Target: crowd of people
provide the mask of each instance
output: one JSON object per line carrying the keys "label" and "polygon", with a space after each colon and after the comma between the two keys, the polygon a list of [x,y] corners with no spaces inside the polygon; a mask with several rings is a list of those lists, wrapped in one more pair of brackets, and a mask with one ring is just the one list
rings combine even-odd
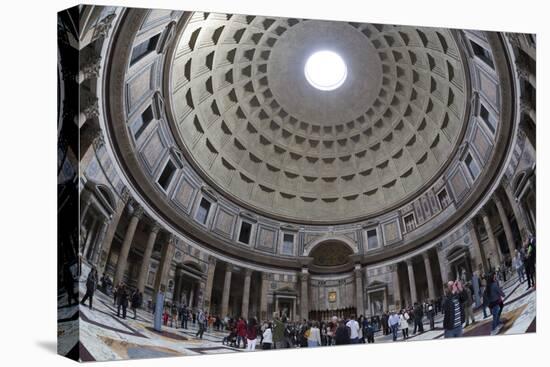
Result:
{"label": "crowd of people", "polygon": [[[491,335],[498,334],[503,325],[501,318],[505,295],[500,284],[505,281],[507,272],[512,270],[517,273],[520,284],[527,282],[527,290],[535,286],[536,246],[534,236],[529,236],[528,241],[515,251],[510,268],[503,264],[482,276],[470,277],[473,281],[467,280],[463,271],[462,276],[445,284],[443,296],[436,300],[425,301],[400,310],[393,310],[372,318],[350,316],[346,318],[333,317],[329,320],[292,322],[284,315],[275,313],[271,321],[258,322],[256,318],[246,320],[242,317],[231,318],[227,316],[223,318],[186,305],[165,307],[162,317],[165,326],[187,329],[190,321],[197,328],[196,337],[202,339],[205,330],[227,332],[221,343],[237,348],[255,350],[258,338],[260,349],[272,349],[326,346],[365,343],[374,343],[374,334],[380,330],[383,336],[391,334],[393,341],[410,339],[409,328],[415,334],[424,332],[424,321],[426,317],[431,331],[435,328],[435,318],[439,313],[443,314],[442,326],[445,338],[461,337],[465,326],[476,323],[474,315],[474,299],[482,300],[481,305],[484,319],[492,315]],[[100,289],[107,294],[112,294],[114,304],[117,308],[117,316],[125,319],[128,306],[133,310],[133,319],[137,318],[137,309],[142,307],[143,293],[122,283],[113,288],[110,278],[103,274],[100,283]],[[86,279],[86,292],[79,304],[83,305],[88,301],[88,308],[93,309],[93,298],[99,282],[97,269],[92,267]],[[68,269],[64,274],[65,287],[67,291],[69,305],[78,299],[69,283],[74,280]]]}

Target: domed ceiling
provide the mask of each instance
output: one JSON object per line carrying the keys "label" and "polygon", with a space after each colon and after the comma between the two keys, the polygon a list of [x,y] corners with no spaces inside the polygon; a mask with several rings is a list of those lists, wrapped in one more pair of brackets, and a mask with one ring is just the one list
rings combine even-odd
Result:
{"label": "domed ceiling", "polygon": [[[467,96],[465,65],[452,32],[444,29],[216,14],[196,13],[182,30],[170,69],[168,105],[173,115],[172,128],[184,153],[203,177],[231,200],[262,214],[292,221],[326,222],[350,221],[382,213],[413,198],[434,181],[456,152],[464,127]],[[347,77],[341,86],[331,91],[317,90],[305,79],[304,66],[309,56],[318,50],[328,50],[340,55],[347,68]]]}

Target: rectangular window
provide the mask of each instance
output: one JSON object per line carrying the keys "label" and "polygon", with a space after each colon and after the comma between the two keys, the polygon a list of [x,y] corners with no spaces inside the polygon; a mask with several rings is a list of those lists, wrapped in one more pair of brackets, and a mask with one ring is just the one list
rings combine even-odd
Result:
{"label": "rectangular window", "polygon": [[169,160],[165,166],[160,176],[157,181],[161,187],[165,190],[167,190],[169,186],[176,169],[175,165],[173,164],[171,160]]}
{"label": "rectangular window", "polygon": [[491,131],[493,133],[495,133],[496,129],[496,121],[495,119],[489,111],[485,108],[483,104],[480,107],[480,116]]}
{"label": "rectangular window", "polygon": [[283,235],[282,254],[289,255],[293,255],[294,253],[294,236],[295,235],[286,233]]}
{"label": "rectangular window", "polygon": [[149,124],[153,119],[153,112],[151,106],[148,106],[140,115],[135,122],[131,125],[130,129],[136,140],[138,139],[145,130]]}
{"label": "rectangular window", "polygon": [[130,62],[130,66],[134,65],[137,62],[156,49],[157,44],[160,36],[160,34],[158,34],[142,42],[133,48]]}
{"label": "rectangular window", "polygon": [[412,213],[403,217],[404,224],[407,232],[410,232],[414,230],[416,226],[414,215]]}
{"label": "rectangular window", "polygon": [[442,189],[438,194],[437,196],[441,207],[442,209],[446,207],[450,204],[450,199],[446,189]]}
{"label": "rectangular window", "polygon": [[489,51],[475,42],[471,40],[470,41],[471,45],[475,56],[481,60],[486,64],[492,68],[494,69],[494,65],[493,62],[492,57]]}
{"label": "rectangular window", "polygon": [[241,224],[241,226],[239,234],[239,242],[247,244],[249,244],[252,228],[252,224],[244,221]]}
{"label": "rectangular window", "polygon": [[378,247],[379,246],[378,241],[377,231],[376,229],[372,229],[367,231],[367,245],[369,249],[374,249]]}
{"label": "rectangular window", "polygon": [[203,224],[206,224],[210,208],[211,208],[211,203],[207,200],[204,198],[202,198],[197,213],[196,217],[197,221],[198,221]]}
{"label": "rectangular window", "polygon": [[471,175],[473,179],[477,178],[480,172],[480,168],[476,160],[474,160],[470,153],[466,157],[465,162]]}

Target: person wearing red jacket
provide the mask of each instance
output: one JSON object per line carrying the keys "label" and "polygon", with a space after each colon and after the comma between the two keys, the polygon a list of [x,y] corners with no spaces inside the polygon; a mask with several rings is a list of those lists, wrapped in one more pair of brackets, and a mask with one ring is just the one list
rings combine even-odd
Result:
{"label": "person wearing red jacket", "polygon": [[256,319],[254,318],[250,318],[248,324],[246,332],[247,346],[246,350],[249,351],[254,351],[256,347],[256,343],[258,331]]}
{"label": "person wearing red jacket", "polygon": [[237,348],[239,348],[240,344],[241,339],[243,343],[243,348],[246,348],[246,335],[247,331],[246,330],[246,326],[247,326],[245,321],[241,316],[238,321],[236,326],[237,336]]}

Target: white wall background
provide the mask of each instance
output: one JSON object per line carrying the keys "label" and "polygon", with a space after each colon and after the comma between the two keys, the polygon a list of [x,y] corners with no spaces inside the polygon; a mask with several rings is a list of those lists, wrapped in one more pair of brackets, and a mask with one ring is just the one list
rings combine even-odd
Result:
{"label": "white wall background", "polygon": [[[65,366],[74,363],[55,354],[56,324],[56,30],[56,12],[77,3],[63,0],[34,2],[18,0],[9,0],[2,3],[0,27],[2,31],[1,72],[1,114],[0,157],[1,161],[0,236],[0,365],[16,365]],[[379,365],[384,364],[409,366],[443,364],[447,366],[482,365],[542,365],[547,351],[549,332],[547,269],[549,254],[547,243],[549,237],[543,210],[550,200],[544,184],[548,184],[549,147],[543,143],[550,137],[546,111],[548,75],[541,66],[548,65],[549,20],[544,18],[549,12],[542,0],[502,1],[456,0],[448,3],[441,0],[426,1],[394,0],[372,1],[344,0],[325,2],[310,0],[278,0],[270,1],[248,0],[151,0],[143,1],[109,1],[117,5],[168,8],[340,20],[532,32],[537,32],[538,50],[538,158],[539,198],[538,265],[538,334],[502,337],[468,338],[456,341],[435,341],[386,344],[278,352],[174,358],[116,363],[120,366],[179,366],[183,365],[204,367],[239,364],[268,366],[297,365]],[[89,1],[100,5],[106,1]]]}

